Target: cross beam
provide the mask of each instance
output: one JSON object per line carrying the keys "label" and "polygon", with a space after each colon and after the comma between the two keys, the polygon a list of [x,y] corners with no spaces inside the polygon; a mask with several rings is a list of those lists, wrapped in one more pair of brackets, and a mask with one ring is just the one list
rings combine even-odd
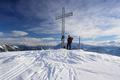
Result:
{"label": "cross beam", "polygon": [[63,6],[62,11],[62,15],[56,17],[56,20],[61,19],[62,19],[62,26],[61,37],[62,35],[61,40],[61,47],[64,48],[65,47],[64,42],[65,44],[65,18],[71,16],[73,16],[73,12],[65,13],[65,8]]}

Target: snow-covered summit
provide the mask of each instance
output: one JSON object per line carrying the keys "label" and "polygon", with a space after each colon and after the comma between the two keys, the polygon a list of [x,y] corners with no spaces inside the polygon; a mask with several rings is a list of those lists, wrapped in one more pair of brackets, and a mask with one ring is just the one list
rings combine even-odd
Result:
{"label": "snow-covered summit", "polygon": [[120,78],[120,57],[104,54],[95,53],[91,52],[87,52],[82,50],[71,50],[59,49],[57,50],[48,50],[32,51],[28,51],[10,52],[4,52],[7,54],[1,53],[0,54],[0,80],[119,80]]}

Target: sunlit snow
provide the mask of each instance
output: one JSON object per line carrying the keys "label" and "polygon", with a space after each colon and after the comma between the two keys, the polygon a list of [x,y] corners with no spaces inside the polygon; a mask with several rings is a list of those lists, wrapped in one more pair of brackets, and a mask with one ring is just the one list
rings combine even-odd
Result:
{"label": "sunlit snow", "polygon": [[10,52],[6,52],[0,53],[0,80],[120,80],[120,57],[104,54],[95,53],[91,52],[87,52],[82,50],[71,50],[60,49],[56,50],[49,50],[31,51],[26,51]]}

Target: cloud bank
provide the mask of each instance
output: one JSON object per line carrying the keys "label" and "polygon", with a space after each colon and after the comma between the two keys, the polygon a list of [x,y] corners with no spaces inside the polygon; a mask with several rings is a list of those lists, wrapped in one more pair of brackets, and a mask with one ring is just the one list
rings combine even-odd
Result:
{"label": "cloud bank", "polygon": [[[8,23],[6,27],[7,27],[8,30],[8,25],[10,25],[8,33],[3,34],[4,32],[4,30],[0,32],[0,36],[7,35],[6,38],[6,42],[8,37],[14,39],[12,38],[18,39],[15,37],[21,37],[21,43],[23,39],[24,41],[24,37],[26,37],[34,42],[34,41],[39,42],[39,41],[33,39],[39,39],[38,36],[41,38],[55,38],[60,40],[61,34],[61,20],[55,20],[55,17],[61,15],[62,13],[61,11],[62,7],[65,7],[66,11],[66,13],[71,12],[73,12],[73,16],[66,18],[66,22],[65,26],[66,34],[69,34],[75,37],[76,37],[80,36],[83,40],[85,39],[92,40],[96,41],[95,40],[99,41],[100,40],[104,41],[109,40],[119,40],[120,38],[120,13],[120,0],[74,0],[18,0],[14,0],[14,4],[11,0],[6,1],[2,1],[0,6],[1,10],[0,19],[4,24]],[[33,36],[36,35],[37,35],[37,37]],[[10,35],[8,34],[10,31]],[[22,27],[17,27],[20,26]],[[57,36],[52,36],[55,35]]]}
{"label": "cloud bank", "polygon": [[[110,36],[112,35],[119,36],[119,32],[115,29],[120,30],[119,25],[120,27],[120,15],[119,17],[120,12],[119,7],[120,9],[120,4],[118,0],[91,0],[93,1],[87,0],[63,0],[65,1],[59,0],[45,0],[47,1],[41,0],[42,1],[36,0],[37,1],[30,0],[28,5],[23,5],[23,9],[22,9],[21,9],[22,14],[26,15],[28,14],[27,11],[24,11],[24,8],[28,6],[29,5],[31,5],[31,7],[29,7],[29,10],[33,13],[27,16],[29,16],[33,15],[44,20],[46,20],[42,22],[35,27],[32,27],[27,30],[38,34],[56,34],[61,32],[61,20],[56,21],[55,18],[56,16],[61,15],[61,8],[64,7],[66,8],[66,13],[72,11],[74,15],[72,17],[66,18],[66,33],[69,34],[76,36],[80,36],[83,38],[94,38],[104,36]],[[21,1],[22,3],[22,0]]]}

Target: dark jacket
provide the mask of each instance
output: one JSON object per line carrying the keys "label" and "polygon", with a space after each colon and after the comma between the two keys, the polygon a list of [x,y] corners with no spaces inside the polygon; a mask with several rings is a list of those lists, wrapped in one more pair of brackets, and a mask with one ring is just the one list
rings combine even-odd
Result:
{"label": "dark jacket", "polygon": [[72,37],[68,37],[67,42],[69,44],[71,44],[73,39]]}

